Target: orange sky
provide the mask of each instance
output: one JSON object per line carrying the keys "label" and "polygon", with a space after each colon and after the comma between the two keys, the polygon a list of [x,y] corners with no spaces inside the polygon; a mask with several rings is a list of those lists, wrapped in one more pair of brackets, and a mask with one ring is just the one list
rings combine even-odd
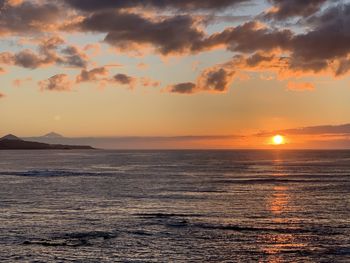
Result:
{"label": "orange sky", "polygon": [[0,1],[0,80],[0,134],[12,133],[24,137],[40,136],[53,130],[68,137],[168,137],[193,136],[197,138],[193,142],[163,141],[148,147],[176,148],[269,148],[272,135],[281,133],[286,137],[286,143],[278,148],[348,148],[350,129],[345,124],[350,123],[349,88],[350,53],[349,28],[344,26],[350,23],[346,11],[350,6],[346,1],[276,1],[249,0],[157,1],[100,1],[66,0],[57,2],[49,1],[6,1]]}

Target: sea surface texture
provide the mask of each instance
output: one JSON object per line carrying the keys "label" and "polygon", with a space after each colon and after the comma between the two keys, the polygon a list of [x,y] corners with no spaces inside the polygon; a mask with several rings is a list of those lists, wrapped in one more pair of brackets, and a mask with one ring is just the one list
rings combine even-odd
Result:
{"label": "sea surface texture", "polygon": [[350,262],[350,151],[275,151],[0,151],[0,262]]}

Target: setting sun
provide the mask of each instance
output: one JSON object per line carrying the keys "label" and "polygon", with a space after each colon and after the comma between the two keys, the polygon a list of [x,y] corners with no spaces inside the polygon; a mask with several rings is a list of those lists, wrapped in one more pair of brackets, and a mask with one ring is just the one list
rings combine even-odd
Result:
{"label": "setting sun", "polygon": [[275,135],[272,139],[274,145],[281,145],[285,143],[285,140],[283,136],[279,135]]}

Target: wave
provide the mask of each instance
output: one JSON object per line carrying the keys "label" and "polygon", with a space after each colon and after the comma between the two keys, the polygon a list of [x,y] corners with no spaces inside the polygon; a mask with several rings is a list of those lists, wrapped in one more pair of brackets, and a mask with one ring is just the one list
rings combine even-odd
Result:
{"label": "wave", "polygon": [[138,216],[142,218],[177,218],[182,217],[180,218],[191,217],[201,217],[204,215],[198,214],[191,214],[173,213],[138,213],[133,215]]}
{"label": "wave", "polygon": [[268,226],[253,226],[245,225],[223,224],[218,224],[207,222],[198,222],[198,218],[205,218],[206,216],[202,214],[193,214],[171,213],[140,213],[135,215],[147,220],[151,220],[150,222],[146,222],[146,224],[151,222],[156,225],[163,225],[172,228],[183,228],[209,230],[236,231],[234,232],[257,232],[262,233],[285,234],[307,234],[326,235],[330,236],[335,235],[340,235],[344,234],[344,229],[348,229],[348,226],[340,225],[336,226],[318,225],[302,225],[291,223],[287,223],[273,224],[274,227]]}
{"label": "wave", "polygon": [[22,243],[24,245],[30,245],[53,246],[61,246],[74,247],[87,246],[91,246],[94,241],[101,240],[106,240],[115,238],[118,236],[117,233],[101,231],[92,231],[90,232],[84,232],[68,233],[61,235],[57,235],[47,239],[35,239],[27,240]]}
{"label": "wave", "polygon": [[78,176],[108,176],[116,173],[104,172],[96,172],[86,171],[66,170],[30,170],[28,171],[11,171],[3,172],[5,171],[0,172],[0,177],[1,175],[14,176],[19,176],[38,177],[53,177]]}

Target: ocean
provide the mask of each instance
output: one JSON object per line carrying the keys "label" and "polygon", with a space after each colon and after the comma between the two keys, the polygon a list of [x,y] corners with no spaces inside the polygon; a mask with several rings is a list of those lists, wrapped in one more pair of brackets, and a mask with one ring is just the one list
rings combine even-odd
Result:
{"label": "ocean", "polygon": [[0,262],[274,262],[350,262],[350,151],[289,151],[285,150],[233,151],[111,151],[94,150],[90,151],[0,151]]}

